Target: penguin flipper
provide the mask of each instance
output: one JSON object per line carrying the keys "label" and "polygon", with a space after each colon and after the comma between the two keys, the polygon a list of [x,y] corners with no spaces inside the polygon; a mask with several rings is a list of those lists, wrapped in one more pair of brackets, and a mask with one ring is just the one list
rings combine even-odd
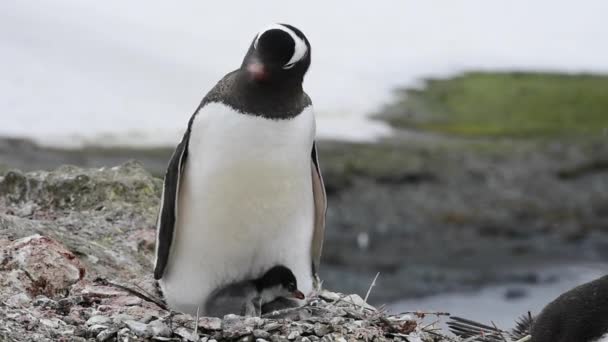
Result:
{"label": "penguin flipper", "polygon": [[189,126],[173,154],[169,163],[164,179],[163,188],[157,223],[156,252],[154,278],[158,280],[162,277],[168,261],[171,245],[173,241],[178,204],[180,181],[187,157],[189,139],[190,135],[190,123]]}
{"label": "penguin flipper", "polygon": [[327,206],[327,201],[326,194],[317,154],[316,143],[313,143],[311,155],[312,162],[311,166],[314,204],[315,213],[314,228],[311,248],[312,264],[312,272],[315,289],[319,289],[320,287],[318,272],[320,263],[325,232],[325,222]]}

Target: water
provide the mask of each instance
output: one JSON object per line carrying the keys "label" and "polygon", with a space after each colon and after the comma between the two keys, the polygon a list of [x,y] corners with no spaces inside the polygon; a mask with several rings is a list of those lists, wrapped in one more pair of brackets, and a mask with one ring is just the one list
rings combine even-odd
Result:
{"label": "water", "polygon": [[[558,281],[550,282],[542,282],[533,285],[527,284],[505,284],[485,288],[475,292],[443,294],[419,299],[413,299],[401,301],[390,306],[392,312],[414,311],[418,310],[448,312],[453,315],[471,319],[490,325],[494,324],[503,329],[512,329],[515,324],[515,319],[525,314],[529,311],[534,315],[538,314],[543,307],[563,293],[577,286],[608,274],[608,266],[596,264],[565,266],[549,268],[541,273],[541,278],[554,278]],[[523,296],[510,299],[506,298],[508,292],[517,292]]]}
{"label": "water", "polygon": [[391,132],[384,124],[370,121],[366,116],[390,99],[392,88],[402,85],[415,85],[423,77],[442,76],[470,69],[533,69],[604,72],[608,70],[607,23],[608,3],[602,0],[573,2],[549,0],[508,2],[473,0],[453,2],[400,0],[376,2],[327,1],[322,0],[291,2],[277,1],[251,2],[183,0],[178,3],[142,0],[83,1],[79,0],[2,0],[0,8],[0,136],[22,136],[32,138],[44,144],[77,146],[82,144],[173,145],[178,140],[188,118],[202,97],[224,74],[238,66],[255,32],[269,23],[279,21],[291,23],[303,29],[312,42],[313,64],[305,83],[318,111],[319,136],[368,141]]}

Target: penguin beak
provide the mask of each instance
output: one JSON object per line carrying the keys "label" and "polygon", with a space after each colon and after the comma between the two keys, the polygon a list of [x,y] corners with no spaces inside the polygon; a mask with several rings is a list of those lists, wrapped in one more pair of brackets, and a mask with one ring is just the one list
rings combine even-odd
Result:
{"label": "penguin beak", "polygon": [[268,76],[268,72],[265,66],[260,61],[254,60],[248,64],[247,67],[247,71],[255,81],[263,81],[267,80]]}
{"label": "penguin beak", "polygon": [[297,290],[292,293],[293,297],[294,297],[301,300],[306,298],[305,297],[305,296],[301,291]]}

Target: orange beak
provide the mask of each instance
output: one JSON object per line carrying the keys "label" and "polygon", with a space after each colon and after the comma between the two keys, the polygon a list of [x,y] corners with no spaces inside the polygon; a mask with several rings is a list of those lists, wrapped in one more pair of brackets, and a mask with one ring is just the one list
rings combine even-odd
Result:
{"label": "orange beak", "polygon": [[292,293],[293,297],[294,297],[298,299],[305,299],[305,296],[301,291],[297,290]]}
{"label": "orange beak", "polygon": [[254,61],[247,65],[247,70],[248,72],[254,80],[259,81],[263,81],[267,79],[268,77],[268,73],[264,65],[258,61]]}

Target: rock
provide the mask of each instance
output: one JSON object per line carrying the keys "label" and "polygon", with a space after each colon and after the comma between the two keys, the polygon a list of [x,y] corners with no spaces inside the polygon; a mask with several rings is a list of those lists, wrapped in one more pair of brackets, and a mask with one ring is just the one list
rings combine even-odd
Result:
{"label": "rock", "polygon": [[105,342],[110,340],[116,336],[119,329],[115,327],[101,331],[96,337],[97,341],[101,342]]}
{"label": "rock", "polygon": [[27,294],[23,293],[18,293],[14,295],[5,300],[5,304],[9,306],[17,308],[20,307],[24,307],[30,304],[31,303],[31,299],[30,298]]}
{"label": "rock", "polygon": [[331,327],[325,324],[319,323],[315,323],[314,326],[314,334],[319,337],[322,337],[328,334],[333,331],[332,330]]}
{"label": "rock", "polygon": [[148,324],[148,328],[149,328],[152,336],[157,337],[171,337],[172,333],[171,329],[161,320],[154,320]]}
{"label": "rock", "polygon": [[301,332],[298,330],[291,330],[288,335],[287,338],[289,340],[294,340],[301,335]]}
{"label": "rock", "polygon": [[253,332],[253,336],[258,339],[267,339],[270,337],[270,333],[264,330],[260,329],[254,329]]}
{"label": "rock", "polygon": [[325,289],[324,289],[319,293],[319,297],[331,302],[334,302],[340,299],[340,295],[337,293],[329,291]]}
{"label": "rock", "polygon": [[87,320],[85,324],[88,326],[97,325],[97,324],[102,325],[106,325],[112,322],[112,320],[110,317],[102,316],[98,316],[93,316]]}
{"label": "rock", "polygon": [[50,309],[55,310],[59,308],[59,302],[58,302],[47,297],[42,295],[39,296],[38,296],[32,301],[32,305],[46,309]]}
{"label": "rock", "polygon": [[182,327],[175,329],[175,334],[179,336],[183,339],[187,341],[197,341],[199,340],[199,336],[194,334],[194,332],[186,328]]}
{"label": "rock", "polygon": [[144,323],[139,322],[132,320],[127,320],[123,322],[127,325],[127,326],[131,332],[132,332],[136,335],[142,337],[151,337],[151,332],[148,328],[148,325]]}
{"label": "rock", "polygon": [[0,294],[0,299],[6,300],[9,295],[24,292],[32,296],[43,295],[50,298],[65,295],[71,286],[84,277],[85,271],[83,264],[68,250],[58,242],[50,238],[36,234],[0,246],[0,262],[3,266],[0,270],[0,287],[4,289]]}
{"label": "rock", "polygon": [[226,315],[222,322],[222,336],[227,339],[233,339],[248,335],[252,333],[254,329],[253,328],[254,321],[246,321],[243,316],[231,315]]}
{"label": "rock", "polygon": [[54,329],[58,329],[61,325],[65,325],[66,324],[57,318],[45,319],[47,318],[43,318],[41,319],[40,319],[39,323],[49,328]]}
{"label": "rock", "polygon": [[198,323],[199,328],[209,331],[214,331],[221,330],[222,321],[220,318],[212,317],[200,317]]}
{"label": "rock", "polygon": [[96,336],[103,331],[109,328],[107,327],[109,326],[100,324],[96,324],[91,326],[86,330],[93,336]]}

